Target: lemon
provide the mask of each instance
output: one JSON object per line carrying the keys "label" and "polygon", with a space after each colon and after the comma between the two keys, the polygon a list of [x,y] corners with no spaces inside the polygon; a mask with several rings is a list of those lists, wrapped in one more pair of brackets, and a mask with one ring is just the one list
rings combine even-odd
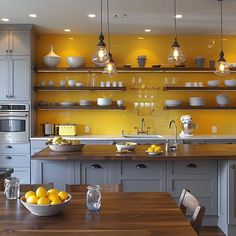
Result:
{"label": "lemon", "polygon": [[59,190],[52,188],[54,189],[49,189],[47,192],[48,194],[55,193],[57,196],[59,192]]}
{"label": "lemon", "polygon": [[155,152],[161,152],[162,150],[161,146],[157,146],[155,149]]}
{"label": "lemon", "polygon": [[37,204],[40,205],[50,204],[50,200],[46,197],[42,197],[38,199]]}
{"label": "lemon", "polygon": [[29,196],[26,201],[27,203],[32,204],[37,204],[38,200],[38,197],[35,195],[31,195],[33,196]]}
{"label": "lemon", "polygon": [[157,146],[156,144],[152,144],[151,147],[155,149]]}
{"label": "lemon", "polygon": [[149,147],[147,151],[150,152],[154,152],[155,149],[153,147]]}
{"label": "lemon", "polygon": [[31,196],[35,195],[35,192],[31,191],[27,191],[29,192],[26,192],[25,197],[25,199],[27,199]]}
{"label": "lemon", "polygon": [[58,195],[61,201],[64,201],[69,198],[69,196],[67,192],[63,191],[61,191],[61,193],[60,191]]}
{"label": "lemon", "polygon": [[51,205],[54,205],[62,203],[60,199],[58,197],[56,200],[55,198],[52,202],[51,200]]}
{"label": "lemon", "polygon": [[36,196],[39,198],[48,196],[47,195],[47,191],[45,187],[39,187],[38,189],[37,187],[36,194]]}
{"label": "lemon", "polygon": [[59,199],[58,194],[54,193],[50,193],[48,194],[48,198],[50,201],[54,201],[56,198],[56,200]]}

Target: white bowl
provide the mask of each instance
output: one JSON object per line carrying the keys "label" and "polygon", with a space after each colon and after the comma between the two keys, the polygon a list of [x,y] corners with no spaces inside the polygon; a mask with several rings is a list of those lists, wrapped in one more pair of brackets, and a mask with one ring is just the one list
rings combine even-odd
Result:
{"label": "white bowl", "polygon": [[191,97],[190,96],[189,101],[190,106],[204,106],[205,102],[205,99],[201,97]]}
{"label": "white bowl", "polygon": [[224,80],[224,84],[227,86],[232,87],[236,86],[236,80],[234,79],[230,79],[232,80]]}
{"label": "white bowl", "polygon": [[69,66],[73,68],[79,67],[83,65],[84,61],[84,57],[74,56],[70,56],[66,58],[66,61]]}
{"label": "white bowl", "polygon": [[219,85],[220,83],[220,81],[218,80],[211,80],[207,81],[208,86],[215,87]]}
{"label": "white bowl", "polygon": [[135,149],[137,145],[137,143],[131,142],[120,142],[122,143],[117,143],[116,145],[117,151],[121,152],[122,151],[126,150],[131,151]]}
{"label": "white bowl", "polygon": [[79,104],[81,105],[79,106],[89,106],[93,103],[89,100],[80,100]]}
{"label": "white bowl", "polygon": [[60,61],[60,57],[52,56],[44,56],[43,59],[44,64],[49,67],[52,68],[56,67],[59,63]]}
{"label": "white bowl", "polygon": [[225,106],[225,105],[229,104],[229,99],[228,95],[224,94],[219,94],[221,95],[217,95],[216,98],[216,103],[221,106]]}
{"label": "white bowl", "polygon": [[59,204],[51,205],[50,204],[42,205],[30,204],[25,201],[25,197],[23,195],[20,199],[21,203],[33,214],[39,216],[51,216],[59,213],[63,211],[66,206],[70,201],[72,198],[70,194],[68,194],[69,196],[69,198],[63,202]]}
{"label": "white bowl", "polygon": [[165,100],[165,105],[168,106],[178,106],[182,105],[182,101],[180,100]]}
{"label": "white bowl", "polygon": [[108,98],[97,98],[97,105],[102,106],[110,106],[112,103],[112,99]]}

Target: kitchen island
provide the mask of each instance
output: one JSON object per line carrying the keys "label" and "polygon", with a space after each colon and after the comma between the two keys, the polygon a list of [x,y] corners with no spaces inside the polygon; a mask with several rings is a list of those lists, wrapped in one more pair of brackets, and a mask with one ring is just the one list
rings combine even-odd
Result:
{"label": "kitchen island", "polygon": [[172,151],[164,152],[160,155],[150,156],[145,151],[148,146],[142,145],[138,145],[134,152],[121,154],[117,153],[114,145],[85,145],[82,152],[66,152],[68,153],[52,152],[47,148],[33,155],[32,160],[32,176],[35,176],[32,182],[39,183],[54,182],[56,186],[61,188],[67,183],[71,184],[75,183],[90,184],[110,184],[115,183],[122,184],[124,192],[160,192],[165,191],[170,193],[173,198],[178,199],[183,188],[189,188],[206,208],[205,225],[217,225],[223,230],[225,234],[230,236],[236,234],[236,144],[180,144],[177,151]]}

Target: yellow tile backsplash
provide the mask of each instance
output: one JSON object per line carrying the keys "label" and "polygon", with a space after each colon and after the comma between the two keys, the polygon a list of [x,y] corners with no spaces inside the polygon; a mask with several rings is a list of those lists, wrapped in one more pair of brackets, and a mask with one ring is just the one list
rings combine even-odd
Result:
{"label": "yellow tile backsplash", "polygon": [[[161,134],[168,134],[171,132],[168,128],[169,121],[175,119],[180,125],[179,120],[180,116],[184,114],[190,114],[198,125],[197,134],[211,134],[211,126],[215,124],[218,128],[218,134],[236,134],[236,129],[235,118],[236,110],[177,110],[167,111],[163,110],[163,104],[165,99],[180,99],[187,102],[190,96],[201,96],[206,98],[206,105],[215,105],[215,95],[222,93],[227,93],[232,104],[236,104],[236,92],[163,92],[163,86],[166,78],[177,78],[177,85],[183,85],[189,81],[203,82],[204,86],[208,80],[219,78],[213,73],[119,73],[115,76],[111,78],[98,73],[97,84],[101,81],[123,81],[128,90],[124,91],[105,91],[45,92],[37,92],[37,101],[41,100],[45,100],[49,102],[74,101],[79,102],[80,99],[87,99],[95,101],[97,97],[110,97],[114,100],[120,99],[125,100],[126,110],[81,110],[59,111],[37,111],[37,133],[41,134],[40,124],[45,123],[74,123],[78,124],[78,134],[84,134],[84,125],[90,125],[90,134],[121,134],[121,130],[128,132],[134,132],[134,126],[139,126],[142,116],[146,121],[146,125],[152,127],[152,131]],[[137,67],[136,59],[138,55],[147,55],[148,60],[147,67],[156,64],[168,65],[167,58],[171,44],[173,40],[173,36],[163,35],[148,36],[144,35],[111,35],[111,48],[115,64],[120,67],[127,63]],[[66,60],[66,56],[85,56],[85,66],[94,66],[91,60],[93,54],[95,50],[98,39],[98,35],[41,35],[37,43],[38,66],[43,67],[42,57],[50,51],[50,45],[53,45],[55,53],[61,56],[61,61],[58,67],[67,67]],[[194,66],[194,58],[198,56],[203,56],[206,58],[205,65],[207,68],[210,60],[217,60],[220,49],[220,41],[218,36],[211,36],[183,35],[179,37],[179,42],[185,55],[187,66]],[[39,85],[41,80],[47,83],[51,80],[55,80],[55,84],[59,86],[59,81],[72,79],[85,84],[89,84],[89,77],[87,73],[38,73],[36,84]],[[225,59],[229,62],[236,62],[236,36],[226,36],[224,42]],[[154,112],[142,112],[139,117],[134,107],[134,102],[146,102],[152,101],[156,103],[156,108]],[[133,77],[142,79],[142,84],[148,87],[160,87],[160,90],[143,90],[141,99],[137,90],[131,90]],[[225,78],[235,78],[235,74],[233,73],[225,77],[219,77],[222,85]],[[138,40],[140,36],[144,37],[144,40]],[[153,99],[149,98],[153,95]]]}

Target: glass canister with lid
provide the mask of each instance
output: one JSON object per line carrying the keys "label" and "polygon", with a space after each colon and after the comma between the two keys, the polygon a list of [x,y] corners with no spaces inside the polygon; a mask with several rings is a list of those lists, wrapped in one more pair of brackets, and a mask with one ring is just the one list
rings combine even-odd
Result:
{"label": "glass canister with lid", "polygon": [[101,187],[98,185],[91,185],[87,187],[88,191],[87,189],[87,197],[86,201],[88,209],[94,211],[96,211],[100,209],[101,205]]}
{"label": "glass canister with lid", "polygon": [[18,178],[14,177],[7,177],[4,181],[5,190],[4,192],[6,195],[7,199],[18,199],[20,194],[20,180]]}

